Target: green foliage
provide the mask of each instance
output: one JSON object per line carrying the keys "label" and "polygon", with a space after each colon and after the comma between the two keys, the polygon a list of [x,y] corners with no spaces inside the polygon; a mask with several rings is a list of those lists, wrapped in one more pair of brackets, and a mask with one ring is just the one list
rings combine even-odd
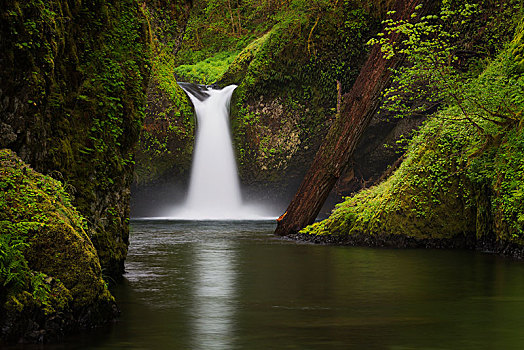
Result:
{"label": "green foliage", "polygon": [[255,38],[260,36],[276,23],[275,14],[286,5],[271,1],[263,1],[245,0],[241,1],[219,0],[211,0],[195,3],[190,16],[181,50],[177,55],[177,64],[193,65],[217,54],[223,52],[237,52],[241,50]]}
{"label": "green foliage", "polygon": [[221,52],[211,57],[192,65],[181,65],[175,68],[174,71],[179,77],[180,81],[186,81],[190,82],[194,81],[206,84],[210,84],[217,81],[225,72],[238,54],[238,52]]}
{"label": "green foliage", "polygon": [[45,281],[48,277],[44,274],[40,272],[36,273],[32,273],[31,282],[32,294],[34,299],[39,301],[45,306],[50,306],[50,300],[51,286]]}
{"label": "green foliage", "polygon": [[491,203],[488,209],[493,216],[494,225],[498,238],[510,241],[515,241],[522,244],[524,240],[524,222],[523,218],[524,208],[523,194],[524,182],[524,136],[522,128],[514,128],[501,137],[494,146],[489,148],[479,156],[471,160],[470,165],[467,169],[467,175],[471,182],[478,188],[489,188],[492,195]]}
{"label": "green foliage", "polygon": [[118,171],[131,168],[133,163],[131,150],[123,151],[131,146],[130,137],[137,138],[145,112],[144,104],[145,98],[145,91],[142,84],[147,72],[144,68],[144,61],[136,59],[148,54],[148,47],[140,42],[142,34],[137,28],[141,23],[133,11],[127,10],[117,16],[113,26],[102,38],[104,44],[100,49],[89,54],[88,60],[91,65],[84,67],[84,73],[90,77],[80,88],[82,107],[95,113],[88,131],[88,146],[80,150],[84,158],[88,159],[91,164],[98,173],[105,174],[95,181],[99,190],[107,190],[114,187],[114,176],[106,176],[108,166]]}
{"label": "green foliage", "polygon": [[[480,14],[478,4],[463,3],[459,6],[444,2],[439,15],[428,15],[420,17],[417,13],[412,14],[411,21],[405,20],[394,21],[390,19],[386,20],[384,33],[379,34],[379,38],[370,40],[369,44],[379,44],[387,59],[395,55],[402,55],[407,63],[395,72],[394,85],[385,92],[387,99],[386,108],[403,116],[424,112],[440,105],[457,109],[448,116],[457,122],[466,122],[472,124],[482,133],[489,134],[498,130],[495,126],[504,127],[517,122],[519,110],[515,108],[513,97],[520,95],[520,87],[513,84],[498,84],[494,90],[488,79],[505,77],[507,81],[511,78],[504,74],[479,80],[475,76],[476,71],[468,66],[461,54],[467,53],[476,56],[482,56],[481,52],[464,51],[464,44],[461,40],[466,30]],[[394,42],[384,34],[398,33],[402,36],[401,40]],[[421,105],[413,106],[413,100],[426,101]],[[416,10],[422,10],[419,5]]]}
{"label": "green foliage", "polygon": [[[337,77],[329,77],[330,95],[335,79],[344,80],[348,69],[353,60],[348,60],[349,56],[361,53],[361,44],[369,29],[369,15],[359,6],[349,1],[340,4],[325,0],[312,3],[300,0],[278,3],[271,1],[241,1],[233,3],[227,0],[214,0],[196,4],[188,25],[184,42],[175,62],[179,64],[187,65],[204,74],[207,70],[204,66],[218,60],[223,61],[223,57],[231,57],[268,32],[273,32],[273,52],[268,52],[266,59],[278,60],[284,67],[272,66],[271,69],[277,70],[275,78],[285,78],[293,75],[303,65],[311,65],[298,78],[308,77],[311,73],[321,70],[320,77],[336,71]],[[211,77],[201,81],[212,82]],[[185,67],[181,71],[188,71],[190,67]]]}
{"label": "green foliage", "polygon": [[33,272],[30,268],[24,253],[31,247],[27,241],[32,234],[42,227],[42,224],[37,222],[22,222],[0,221],[0,282],[7,290],[9,295],[14,296],[26,290],[30,290],[34,300],[45,306],[50,306],[49,302],[50,296],[50,286],[47,281],[48,276],[40,272]]}

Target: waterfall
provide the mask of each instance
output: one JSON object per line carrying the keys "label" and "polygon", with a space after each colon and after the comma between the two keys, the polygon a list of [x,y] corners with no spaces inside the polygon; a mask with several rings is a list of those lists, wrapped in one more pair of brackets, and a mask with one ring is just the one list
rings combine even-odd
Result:
{"label": "waterfall", "polygon": [[216,220],[249,219],[261,218],[260,214],[255,216],[253,210],[243,204],[229,125],[229,109],[231,97],[236,85],[231,85],[221,89],[215,89],[210,87],[186,83],[178,83],[186,92],[194,106],[197,122],[195,142],[189,189],[185,203],[173,211],[174,218],[193,220]]}

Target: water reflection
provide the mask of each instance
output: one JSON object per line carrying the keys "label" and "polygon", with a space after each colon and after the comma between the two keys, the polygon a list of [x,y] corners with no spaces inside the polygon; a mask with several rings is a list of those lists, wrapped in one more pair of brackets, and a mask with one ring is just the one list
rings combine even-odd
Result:
{"label": "water reflection", "polygon": [[274,224],[239,222],[133,222],[125,283],[119,284],[114,293],[122,310],[121,320],[113,326],[69,339],[57,347],[46,345],[37,350],[143,350],[222,349],[243,350],[312,349],[399,350],[403,349],[478,350],[524,350],[524,264],[474,252],[426,250],[399,250],[305,245],[273,238]]}
{"label": "water reflection", "polygon": [[235,290],[235,263],[236,258],[232,241],[218,241],[209,243],[203,243],[194,246],[194,280],[193,307],[193,349],[231,349],[234,332]]}

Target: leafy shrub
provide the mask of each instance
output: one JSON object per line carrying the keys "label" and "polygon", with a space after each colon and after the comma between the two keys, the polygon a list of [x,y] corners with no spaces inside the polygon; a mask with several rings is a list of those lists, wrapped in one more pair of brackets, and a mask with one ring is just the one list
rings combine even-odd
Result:
{"label": "leafy shrub", "polygon": [[[456,122],[465,122],[471,124],[481,133],[489,137],[493,133],[500,132],[500,127],[512,126],[519,121],[519,111],[513,100],[522,91],[521,86],[511,83],[512,78],[500,67],[492,67],[485,73],[490,78],[477,78],[478,72],[472,67],[474,60],[466,58],[462,55],[483,56],[481,51],[465,51],[464,43],[461,39],[467,29],[481,12],[477,4],[464,3],[459,6],[452,6],[448,3],[444,3],[439,14],[420,17],[418,13],[413,13],[410,20],[400,20],[396,21],[389,19],[385,21],[385,33],[400,33],[403,39],[393,42],[381,32],[377,39],[370,40],[369,44],[379,44],[386,58],[396,55],[404,56],[407,64],[396,70],[393,86],[386,91],[387,102],[385,107],[401,116],[406,116],[430,110],[437,106],[454,108],[453,112],[446,116]],[[424,104],[413,108],[412,100],[424,100]],[[491,79],[504,79],[505,83],[493,84]],[[507,62],[501,62],[504,68],[511,66]],[[417,12],[423,8],[419,4]]]}

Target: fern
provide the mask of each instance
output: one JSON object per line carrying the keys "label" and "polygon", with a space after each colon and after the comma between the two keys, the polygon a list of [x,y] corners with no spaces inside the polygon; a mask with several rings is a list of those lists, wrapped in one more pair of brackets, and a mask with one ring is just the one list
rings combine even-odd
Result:
{"label": "fern", "polygon": [[17,237],[10,234],[2,234],[0,237],[0,282],[2,286],[10,288],[16,291],[18,291],[24,288],[30,271],[28,267],[27,262],[22,252],[30,245],[25,242],[23,238]]}

